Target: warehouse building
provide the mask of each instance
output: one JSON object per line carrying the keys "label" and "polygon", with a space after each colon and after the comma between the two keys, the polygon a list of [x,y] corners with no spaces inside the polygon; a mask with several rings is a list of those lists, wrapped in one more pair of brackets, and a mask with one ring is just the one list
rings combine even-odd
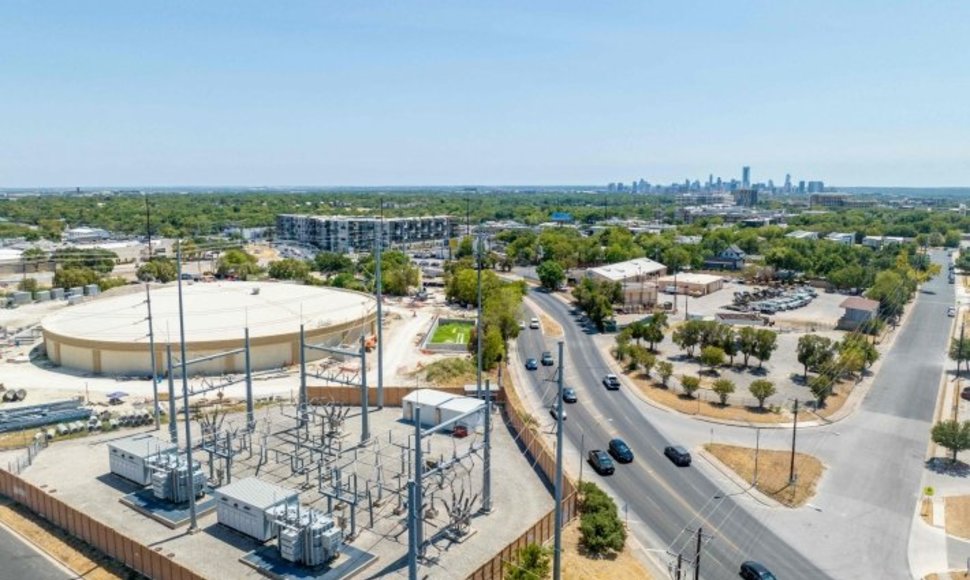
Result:
{"label": "warehouse building", "polygon": [[[374,217],[320,216],[281,214],[276,218],[276,239],[280,241],[290,241],[313,246],[323,251],[342,253],[369,251],[374,247],[379,219]],[[454,224],[448,216],[433,216],[429,217],[404,217],[384,219],[381,225],[381,235],[384,247],[405,245],[422,242],[444,241],[452,237]]]}
{"label": "warehouse building", "polygon": [[591,268],[586,271],[586,276],[595,280],[626,283],[652,282],[667,272],[664,265],[647,258],[638,258],[632,260]]}
{"label": "warehouse building", "polygon": [[704,296],[717,291],[723,288],[724,281],[723,277],[709,274],[689,273],[680,273],[675,276],[668,276],[660,278],[658,282],[661,288],[667,293],[686,294],[693,296]]}
{"label": "warehouse building", "polygon": [[149,434],[145,434],[108,442],[110,472],[141,485],[148,485],[152,483],[152,470],[150,464],[150,460],[162,454],[177,451],[177,446],[170,442],[163,441]]}
{"label": "warehouse building", "polygon": [[216,499],[218,523],[240,532],[261,542],[265,542],[276,535],[276,521],[277,508],[296,507],[298,503],[298,493],[280,486],[263,481],[252,476],[232,483],[215,490],[212,494]]}

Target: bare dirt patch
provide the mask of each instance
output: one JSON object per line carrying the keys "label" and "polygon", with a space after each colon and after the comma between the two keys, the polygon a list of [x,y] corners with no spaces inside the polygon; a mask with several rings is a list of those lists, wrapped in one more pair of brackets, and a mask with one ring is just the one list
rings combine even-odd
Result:
{"label": "bare dirt patch", "polygon": [[570,580],[648,580],[652,577],[645,568],[633,555],[629,539],[622,552],[606,558],[591,558],[585,555],[580,543],[579,519],[576,519],[563,529],[563,543],[562,566],[563,578]]}
{"label": "bare dirt patch", "polygon": [[[755,487],[764,494],[789,507],[801,507],[814,495],[816,486],[824,470],[824,466],[816,457],[796,452],[795,463],[796,483],[789,484],[790,462],[790,451],[762,450],[758,454],[758,479]],[[754,483],[755,449],[746,447],[720,444],[711,444],[703,446],[707,451],[730,468],[747,483]]]}
{"label": "bare dirt patch", "polygon": [[53,526],[20,506],[12,503],[8,505],[0,505],[0,521],[19,535],[48,554],[52,558],[75,573],[79,577],[95,580],[110,580],[134,577],[141,577],[79,540],[70,536],[65,532]]}
{"label": "bare dirt patch", "polygon": [[945,498],[945,529],[947,534],[970,540],[970,496],[953,496]]}

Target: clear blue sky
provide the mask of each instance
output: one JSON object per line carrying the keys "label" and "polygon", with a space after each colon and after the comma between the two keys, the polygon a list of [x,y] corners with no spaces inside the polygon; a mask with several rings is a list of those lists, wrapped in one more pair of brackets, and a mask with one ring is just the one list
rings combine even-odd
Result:
{"label": "clear blue sky", "polygon": [[659,183],[717,175],[740,178],[740,165],[751,164],[754,180],[817,179],[840,185],[969,185],[970,177],[970,2],[897,2],[886,0],[711,2],[582,1],[358,1],[330,2],[5,0],[0,7],[0,186],[179,185],[598,184],[641,177]]}

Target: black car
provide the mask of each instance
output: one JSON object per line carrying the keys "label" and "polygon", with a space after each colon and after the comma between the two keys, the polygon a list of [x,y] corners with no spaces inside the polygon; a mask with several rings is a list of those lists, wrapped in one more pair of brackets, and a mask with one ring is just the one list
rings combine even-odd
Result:
{"label": "black car", "polygon": [[778,580],[764,565],[754,561],[746,561],[741,564],[739,575],[740,577],[746,580]]}
{"label": "black car", "polygon": [[551,353],[547,351],[542,353],[541,358],[541,364],[544,366],[550,366],[554,365],[554,360]]}
{"label": "black car", "polygon": [[588,452],[588,461],[595,471],[601,475],[608,475],[613,474],[615,469],[613,462],[607,453],[601,450],[595,449]]}
{"label": "black car", "polygon": [[534,358],[530,358],[526,360],[525,364],[525,368],[528,370],[537,370],[539,365],[538,366],[538,361]]}
{"label": "black car", "polygon": [[564,388],[562,398],[565,403],[576,403],[578,399],[575,390],[572,388]]}
{"label": "black car", "polygon": [[634,457],[632,450],[629,447],[622,439],[614,438],[609,442],[608,449],[609,453],[620,463],[629,463],[633,461]]}
{"label": "black car", "polygon": [[683,446],[666,446],[663,453],[675,464],[684,467],[691,465],[691,455]]}
{"label": "black car", "polygon": [[618,390],[620,387],[620,382],[617,376],[613,374],[608,374],[604,376],[602,381],[605,387],[610,390]]}

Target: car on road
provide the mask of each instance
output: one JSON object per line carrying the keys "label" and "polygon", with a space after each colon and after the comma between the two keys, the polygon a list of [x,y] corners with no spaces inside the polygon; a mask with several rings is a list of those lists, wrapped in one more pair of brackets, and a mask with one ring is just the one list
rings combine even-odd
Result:
{"label": "car on road", "polygon": [[544,351],[541,356],[541,364],[544,366],[554,366],[554,360],[550,351]]}
{"label": "car on road", "polygon": [[964,387],[962,390],[960,395],[962,399],[966,400],[970,400],[970,387]]}
{"label": "car on road", "polygon": [[633,461],[634,457],[632,450],[629,447],[622,439],[614,438],[608,443],[608,452],[620,463],[629,463]]}
{"label": "car on road", "polygon": [[951,306],[952,307],[949,307],[947,311],[947,315],[950,317],[955,317],[956,312],[955,307]]}
{"label": "car on road", "polygon": [[573,388],[564,388],[562,398],[563,398],[563,402],[568,403],[577,403],[578,399],[576,392]]}
{"label": "car on road", "polygon": [[[553,404],[550,408],[550,414],[554,419],[558,419],[557,412],[557,405]],[[567,413],[564,408],[562,415],[562,419],[563,421],[567,420]]]}
{"label": "car on road", "polygon": [[540,323],[538,318],[534,317],[530,320],[529,328],[532,329],[539,329],[540,327]]}
{"label": "car on road", "polygon": [[620,382],[618,378],[615,374],[606,374],[602,380],[605,387],[610,390],[618,390],[620,387]]}
{"label": "car on road", "polygon": [[614,473],[615,469],[613,462],[609,455],[602,450],[595,449],[588,452],[588,461],[596,472],[601,475],[609,475]]}
{"label": "car on road", "polygon": [[520,330],[524,330],[526,328],[526,324],[525,321],[520,321],[519,324],[519,328]]}
{"label": "car on road", "polygon": [[525,363],[525,368],[528,370],[537,370],[539,365],[537,359],[533,358],[528,358]]}
{"label": "car on road", "polygon": [[745,580],[778,580],[763,564],[753,561],[746,561],[741,564],[739,576]]}
{"label": "car on road", "polygon": [[667,446],[664,450],[664,455],[668,457],[674,464],[683,467],[690,466],[692,459],[690,453],[682,446],[676,445],[674,446]]}

